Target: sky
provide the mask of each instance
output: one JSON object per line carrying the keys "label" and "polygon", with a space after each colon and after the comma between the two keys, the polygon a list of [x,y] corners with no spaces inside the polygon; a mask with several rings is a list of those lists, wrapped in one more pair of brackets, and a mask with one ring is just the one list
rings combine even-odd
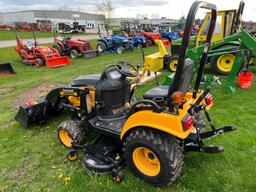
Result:
{"label": "sky", "polygon": [[[112,17],[119,17],[123,18],[130,17],[146,16],[150,18],[152,14],[173,19],[177,19],[184,15],[186,16],[190,7],[195,0],[112,0],[115,10]],[[101,0],[35,0],[0,0],[0,12],[8,12],[24,10],[39,9],[49,9],[53,10],[62,8],[63,9],[67,9],[88,12],[93,13],[97,13],[95,3]],[[250,20],[256,22],[256,0],[245,0],[245,8],[243,18],[243,20]],[[240,0],[205,0],[208,2],[216,4],[219,10],[226,9],[237,9],[239,4]],[[198,17],[202,17],[204,11],[201,11],[198,15]]]}

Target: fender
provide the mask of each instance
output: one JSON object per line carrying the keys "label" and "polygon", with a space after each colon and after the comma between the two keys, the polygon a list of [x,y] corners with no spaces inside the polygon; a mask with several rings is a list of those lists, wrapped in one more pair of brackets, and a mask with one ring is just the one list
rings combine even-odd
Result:
{"label": "fender", "polygon": [[128,133],[135,128],[140,127],[146,127],[159,130],[175,136],[181,139],[184,139],[192,132],[193,128],[188,130],[189,131],[184,131],[182,125],[182,120],[185,116],[187,114],[186,111],[180,111],[180,115],[175,115],[162,112],[160,113],[156,113],[151,110],[142,110],[131,115],[126,122],[121,133],[120,138],[122,140],[126,137],[127,133]]}

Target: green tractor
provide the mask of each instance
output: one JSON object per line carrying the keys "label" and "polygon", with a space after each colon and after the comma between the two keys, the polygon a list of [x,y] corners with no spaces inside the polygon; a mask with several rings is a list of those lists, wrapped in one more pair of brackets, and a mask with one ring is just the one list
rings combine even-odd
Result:
{"label": "green tractor", "polygon": [[[212,42],[216,42],[211,44],[211,50],[221,53],[223,54],[208,54],[208,60],[214,73],[220,75],[228,75],[231,70],[234,63],[237,51],[243,42],[238,38],[240,37],[241,19],[243,12],[245,2],[241,1],[238,9],[230,10],[226,10],[218,11],[218,13],[215,30],[213,35]],[[196,51],[200,49],[200,45],[204,44],[206,40],[206,36],[211,17],[210,13],[207,13],[202,23],[198,32],[197,36],[192,37],[188,48],[193,50],[194,57],[198,57],[200,55],[198,51]],[[176,71],[176,67],[178,59],[178,55],[180,50],[182,39],[177,40],[172,42],[171,50],[172,58],[168,67],[170,71]],[[253,63],[253,58],[251,54],[248,55],[249,60],[249,64]],[[223,51],[225,49],[231,51]],[[243,43],[247,45],[247,42]]]}

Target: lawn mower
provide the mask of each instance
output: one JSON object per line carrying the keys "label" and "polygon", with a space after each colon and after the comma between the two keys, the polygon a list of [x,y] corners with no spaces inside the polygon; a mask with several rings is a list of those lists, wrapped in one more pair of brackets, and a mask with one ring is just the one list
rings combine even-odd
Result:
{"label": "lawn mower", "polygon": [[12,67],[10,63],[3,63],[5,64],[0,64],[0,78],[3,77],[7,76],[11,76],[15,74],[16,74]]}
{"label": "lawn mower", "polygon": [[[218,20],[216,28],[212,39],[215,43],[211,43],[211,52],[208,56],[208,60],[214,73],[220,75],[228,75],[231,70],[233,65],[235,61],[236,53],[239,48],[242,44],[248,44],[248,42],[244,42],[239,39],[241,35],[240,31],[242,20],[242,16],[245,3],[241,1],[237,10],[232,10],[218,11]],[[207,13],[198,32],[197,36],[193,37],[189,45],[189,50],[191,49],[195,50],[193,52],[194,57],[200,57],[200,53],[196,51],[201,48],[200,45],[205,43],[206,38],[206,34],[210,19],[211,13]],[[172,63],[174,71],[178,62],[178,56],[181,46],[182,38],[172,42],[171,48],[172,58]],[[249,55],[248,57],[250,65],[253,62],[253,55]]]}
{"label": "lawn mower", "polygon": [[97,47],[97,51],[101,53],[101,52],[110,53],[117,52],[115,53],[121,54],[125,52],[126,51],[133,51],[134,49],[133,42],[128,40],[127,38],[115,35],[114,35],[110,37],[107,27],[106,29],[107,33],[107,37],[102,35],[99,28],[98,29],[98,33],[100,37],[100,38],[98,41]]}
{"label": "lawn mower", "polygon": [[60,55],[57,50],[51,47],[44,46],[40,46],[36,40],[34,30],[32,30],[33,35],[34,39],[34,42],[28,41],[23,41],[22,42],[16,30],[16,36],[17,46],[15,50],[19,55],[23,64],[39,66],[44,66],[52,68],[57,67],[68,65],[72,64],[71,63],[67,56],[60,56]]}
{"label": "lawn mower", "polygon": [[55,32],[54,34],[54,44],[52,47],[56,49],[59,53],[61,55],[68,55],[72,58],[74,59],[80,56],[81,55],[85,58],[89,58],[98,56],[98,52],[93,50],[93,48],[90,42],[86,40],[76,39],[78,40],[73,39],[70,37],[64,37],[61,39],[57,39],[55,36]]}
{"label": "lawn mower", "polygon": [[[73,80],[70,88],[60,88],[53,90],[47,95],[46,100],[26,108],[20,109],[15,119],[24,124],[36,122],[43,123],[49,114],[64,109],[69,111],[73,120],[61,123],[57,129],[57,134],[61,143],[68,148],[67,158],[72,161],[78,159],[78,150],[82,150],[84,154],[81,160],[86,168],[100,174],[112,173],[113,180],[120,182],[123,177],[122,167],[126,164],[137,176],[150,183],[157,186],[167,185],[175,181],[182,172],[184,161],[184,153],[191,151],[209,153],[219,153],[225,150],[220,146],[205,146],[202,139],[210,138],[226,132],[235,130],[234,126],[227,126],[217,129],[212,122],[208,111],[214,103],[208,87],[203,91],[199,90],[201,80],[211,38],[214,30],[217,14],[216,6],[205,2],[195,1],[191,7],[187,17],[184,36],[175,78],[172,84],[167,86],[158,86],[151,89],[144,94],[144,99],[133,102],[131,100],[133,93],[128,77],[136,77],[138,73],[133,65],[123,62],[108,65],[100,75],[90,75]],[[204,51],[202,55],[194,89],[189,88],[193,71],[193,61],[185,58],[192,27],[198,8],[210,9],[212,14]],[[205,128],[205,123],[201,113],[204,112],[211,128],[208,132]],[[92,142],[87,141],[86,137],[91,131],[95,131],[96,135]]]}

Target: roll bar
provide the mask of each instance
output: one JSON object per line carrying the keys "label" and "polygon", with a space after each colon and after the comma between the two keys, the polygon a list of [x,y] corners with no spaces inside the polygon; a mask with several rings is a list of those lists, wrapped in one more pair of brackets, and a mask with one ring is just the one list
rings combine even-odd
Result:
{"label": "roll bar", "polygon": [[234,29],[234,33],[240,32],[240,30],[242,22],[242,17],[244,9],[245,3],[244,1],[240,1],[239,7],[237,12],[236,15],[235,25],[233,29]]}
{"label": "roll bar", "polygon": [[[211,40],[215,27],[216,20],[217,16],[217,9],[216,5],[209,3],[201,1],[197,1],[192,4],[192,5],[187,16],[186,22],[185,25],[184,35],[182,40],[182,44],[181,51],[180,51],[178,63],[175,75],[174,80],[173,86],[169,86],[171,87],[169,88],[177,92],[181,78],[183,68],[190,39],[192,29],[196,14],[199,8],[203,8],[211,10],[211,19],[209,28],[206,40],[204,47],[204,51],[201,58],[197,77],[195,85],[195,89],[193,95],[194,99],[196,96],[196,92],[198,91],[203,72],[204,67],[207,57],[208,52],[210,45]],[[170,90],[169,91],[170,94]]]}

